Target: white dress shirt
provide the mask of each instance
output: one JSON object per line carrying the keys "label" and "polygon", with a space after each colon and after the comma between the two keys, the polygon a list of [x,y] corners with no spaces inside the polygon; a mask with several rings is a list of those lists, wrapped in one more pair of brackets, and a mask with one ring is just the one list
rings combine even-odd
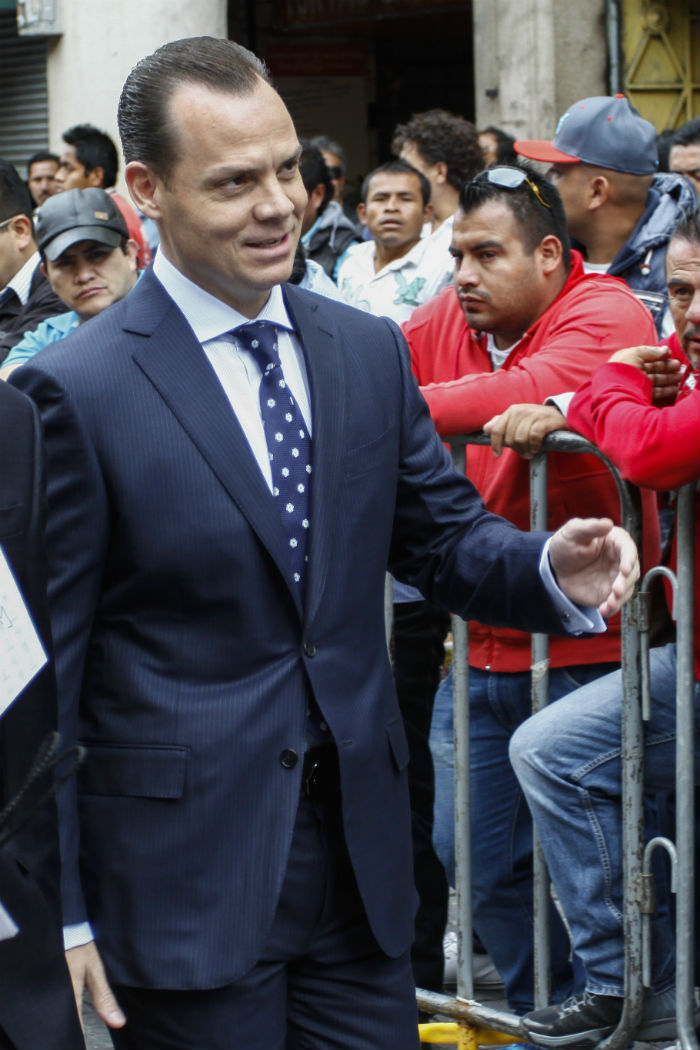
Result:
{"label": "white dress shirt", "polygon": [[302,348],[287,312],[280,285],[274,286],[265,305],[255,319],[248,318],[210,294],[181,273],[166,257],[161,246],[153,263],[154,274],[183,313],[208,359],[233,409],[268,486],[272,491],[272,480],[267,447],[259,403],[260,369],[253,356],[237,343],[233,329],[256,320],[270,321],[278,326],[278,345],[284,378],[312,435],[312,426],[308,378]]}

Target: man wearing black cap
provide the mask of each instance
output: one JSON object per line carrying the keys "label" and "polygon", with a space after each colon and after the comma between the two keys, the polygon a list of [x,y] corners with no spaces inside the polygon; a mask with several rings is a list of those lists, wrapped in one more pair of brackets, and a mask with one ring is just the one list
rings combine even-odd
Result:
{"label": "man wearing black cap", "polygon": [[70,334],[77,326],[123,298],[135,284],[137,271],[137,245],[129,237],[127,227],[122,215],[109,194],[98,188],[70,190],[50,198],[37,213],[35,223],[43,271],[68,311],[46,319],[35,331],[28,332],[9,354],[0,372],[0,378],[6,378],[13,370],[49,344]]}
{"label": "man wearing black cap", "polygon": [[655,126],[645,120],[623,95],[585,98],[571,106],[561,118],[553,140],[517,140],[514,149],[527,158],[550,163],[548,174],[562,197],[571,236],[583,247],[588,271],[620,276],[652,311],[659,336],[671,334],[674,325],[668,313],[664,266],[666,249],[672,230],[682,211],[694,205],[693,195],[686,181],[671,173],[657,173],[658,163]]}

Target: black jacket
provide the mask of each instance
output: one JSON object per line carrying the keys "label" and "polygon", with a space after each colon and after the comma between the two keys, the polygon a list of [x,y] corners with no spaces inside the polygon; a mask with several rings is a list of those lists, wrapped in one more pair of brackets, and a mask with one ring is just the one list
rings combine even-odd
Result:
{"label": "black jacket", "polygon": [[32,278],[29,295],[26,303],[23,307],[18,296],[12,291],[7,301],[2,302],[2,292],[0,292],[0,365],[5,359],[11,350],[27,331],[33,331],[45,318],[66,312],[66,306],[54,292],[42,270],[37,266]]}

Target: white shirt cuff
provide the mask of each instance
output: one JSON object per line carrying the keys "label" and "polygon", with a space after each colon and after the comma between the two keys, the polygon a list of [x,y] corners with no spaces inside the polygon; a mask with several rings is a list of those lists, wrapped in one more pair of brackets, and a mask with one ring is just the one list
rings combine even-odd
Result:
{"label": "white shirt cuff", "polygon": [[608,626],[596,607],[583,607],[571,602],[558,585],[554,576],[549,557],[550,537],[546,542],[542,550],[539,566],[539,571],[546,590],[562,620],[565,628],[569,634],[578,635],[585,633],[604,633]]}
{"label": "white shirt cuff", "polygon": [[84,922],[68,925],[63,927],[64,950],[67,950],[84,945],[94,940],[94,935],[90,923],[86,921]]}
{"label": "white shirt cuff", "polygon": [[552,405],[558,409],[562,414],[566,418],[570,404],[573,399],[575,391],[551,396],[546,399],[545,404]]}

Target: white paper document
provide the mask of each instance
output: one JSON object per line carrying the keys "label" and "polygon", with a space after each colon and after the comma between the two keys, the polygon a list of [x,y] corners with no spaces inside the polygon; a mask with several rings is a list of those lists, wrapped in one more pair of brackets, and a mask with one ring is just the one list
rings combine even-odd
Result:
{"label": "white paper document", "polygon": [[0,901],[0,941],[9,939],[15,936],[19,932],[19,928]]}
{"label": "white paper document", "polygon": [[0,545],[0,717],[10,705],[47,662],[47,657],[28,610],[3,550]]}

